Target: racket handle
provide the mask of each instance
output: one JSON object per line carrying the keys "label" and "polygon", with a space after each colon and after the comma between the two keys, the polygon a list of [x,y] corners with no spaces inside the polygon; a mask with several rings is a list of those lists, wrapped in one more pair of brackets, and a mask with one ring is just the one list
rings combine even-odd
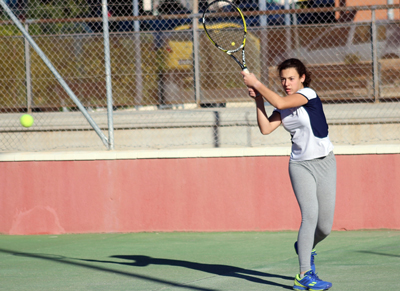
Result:
{"label": "racket handle", "polygon": [[250,74],[249,70],[246,68],[242,70],[244,71],[243,72],[246,74]]}

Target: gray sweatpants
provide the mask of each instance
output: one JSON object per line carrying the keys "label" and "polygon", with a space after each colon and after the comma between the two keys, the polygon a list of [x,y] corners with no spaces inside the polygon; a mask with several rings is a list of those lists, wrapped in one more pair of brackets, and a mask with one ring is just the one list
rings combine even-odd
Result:
{"label": "gray sweatpants", "polygon": [[310,261],[312,250],[316,245],[330,234],[333,222],[336,193],[336,160],[332,151],[327,157],[306,161],[289,161],[289,173],[293,189],[300,208],[302,219],[300,229],[298,235],[298,252],[300,272],[311,270]]}

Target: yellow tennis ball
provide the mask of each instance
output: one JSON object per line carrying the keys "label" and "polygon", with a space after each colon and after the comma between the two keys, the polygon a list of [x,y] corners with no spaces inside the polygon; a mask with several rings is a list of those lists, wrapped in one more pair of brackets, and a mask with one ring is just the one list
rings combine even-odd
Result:
{"label": "yellow tennis ball", "polygon": [[33,125],[34,121],[34,120],[32,116],[28,114],[25,114],[20,117],[20,122],[22,126],[27,127],[31,127]]}
{"label": "yellow tennis ball", "polygon": [[232,42],[231,45],[234,46],[235,46],[235,42]]}

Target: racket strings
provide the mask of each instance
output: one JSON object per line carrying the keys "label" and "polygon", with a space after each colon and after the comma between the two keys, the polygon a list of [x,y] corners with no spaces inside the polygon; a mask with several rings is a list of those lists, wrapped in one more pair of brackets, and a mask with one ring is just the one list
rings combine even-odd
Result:
{"label": "racket strings", "polygon": [[216,0],[209,5],[203,15],[203,24],[206,31],[211,40],[219,47],[226,51],[239,50],[244,42],[246,36],[244,19],[239,9],[232,4],[231,1],[223,0]]}
{"label": "racket strings", "polygon": [[[207,30],[210,37],[214,42],[215,44],[219,46],[223,49],[228,51],[231,50],[235,50],[240,48],[243,43],[244,37],[245,39],[245,34],[242,26],[237,28],[235,27],[217,28],[219,27],[209,29]],[[217,26],[219,25],[214,25]]]}
{"label": "racket strings", "polygon": [[243,70],[246,68],[244,49],[246,41],[246,25],[244,17],[239,8],[229,1],[225,0],[218,0],[209,4],[208,7],[204,13],[202,18],[203,26],[208,37],[215,46],[231,56]]}

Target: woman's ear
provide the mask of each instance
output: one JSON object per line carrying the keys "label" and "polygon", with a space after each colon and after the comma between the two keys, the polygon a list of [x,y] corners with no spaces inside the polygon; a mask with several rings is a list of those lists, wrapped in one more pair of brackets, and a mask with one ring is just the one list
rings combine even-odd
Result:
{"label": "woman's ear", "polygon": [[303,74],[300,79],[300,82],[303,83],[305,81],[306,77],[306,76],[307,75]]}

